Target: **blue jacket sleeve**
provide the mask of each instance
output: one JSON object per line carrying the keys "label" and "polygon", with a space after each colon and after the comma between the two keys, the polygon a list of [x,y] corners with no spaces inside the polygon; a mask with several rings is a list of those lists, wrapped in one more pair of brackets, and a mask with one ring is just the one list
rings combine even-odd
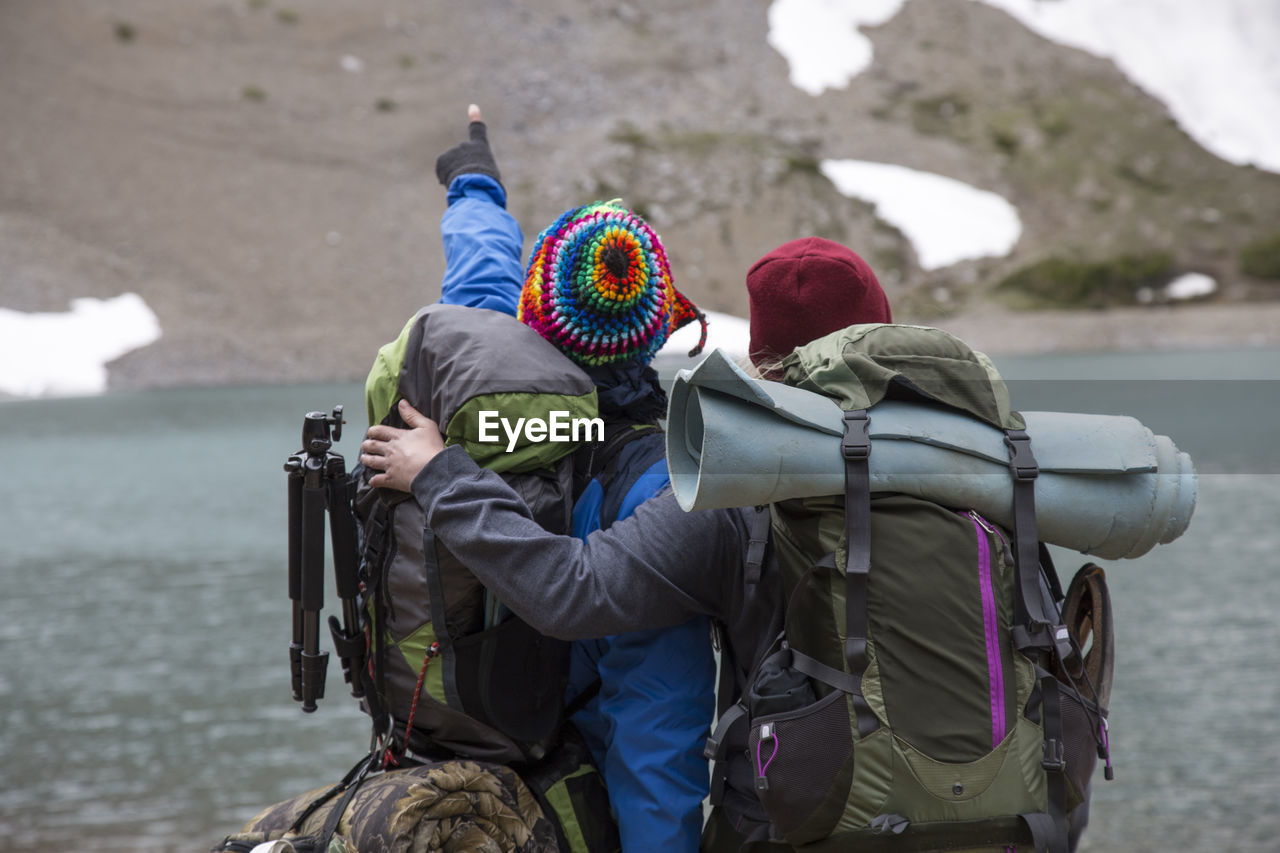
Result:
{"label": "blue jacket sleeve", "polygon": [[498,182],[484,175],[464,174],[452,180],[447,193],[448,206],[442,218],[441,228],[446,264],[440,303],[494,309],[514,316],[523,280],[522,252],[523,236],[518,223],[505,208],[506,194]]}

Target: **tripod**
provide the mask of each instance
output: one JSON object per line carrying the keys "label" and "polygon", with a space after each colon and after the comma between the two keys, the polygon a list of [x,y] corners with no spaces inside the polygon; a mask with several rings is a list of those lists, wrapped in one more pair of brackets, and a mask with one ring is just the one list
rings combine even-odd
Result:
{"label": "tripod", "polygon": [[352,685],[352,695],[361,696],[357,648],[363,646],[359,615],[358,553],[355,519],[351,505],[351,491],[342,455],[330,451],[333,442],[341,439],[343,409],[339,404],[329,416],[321,412],[306,413],[302,433],[303,449],[290,456],[283,467],[288,476],[288,584],[292,607],[292,634],[289,649],[293,697],[306,713],[316,711],[316,700],[323,698],[328,652],[319,648],[319,620],[324,598],[324,528],[327,509],[332,542],[337,593],[342,604],[342,625],[332,615],[329,620],[347,681]]}

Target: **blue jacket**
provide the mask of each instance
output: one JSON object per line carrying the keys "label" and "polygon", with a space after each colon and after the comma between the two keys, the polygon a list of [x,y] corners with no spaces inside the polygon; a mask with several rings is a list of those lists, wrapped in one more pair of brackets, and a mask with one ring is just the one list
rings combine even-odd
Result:
{"label": "blue jacket", "polygon": [[[714,708],[714,668],[708,618],[701,615],[675,627],[631,632],[574,644],[567,698],[574,698],[600,680],[599,693],[571,719],[584,736],[606,781],[624,853],[697,851],[703,822],[702,803],[708,792],[709,774],[702,752]],[[488,308],[515,314],[524,273],[521,257],[523,240],[519,225],[506,210],[503,188],[487,176],[462,174],[448,187],[448,207],[441,221],[446,263],[441,302]],[[637,505],[670,485],[660,432],[631,441],[622,448],[607,484],[593,479],[574,507],[574,535],[581,538],[630,514]],[[661,394],[651,369],[637,365],[627,368],[592,373],[610,410],[652,409]]]}

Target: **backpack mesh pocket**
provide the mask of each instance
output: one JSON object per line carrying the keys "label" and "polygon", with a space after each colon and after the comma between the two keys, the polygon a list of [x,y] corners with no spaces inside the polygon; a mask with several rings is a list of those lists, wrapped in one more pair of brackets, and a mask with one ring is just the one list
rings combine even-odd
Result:
{"label": "backpack mesh pocket", "polygon": [[1068,782],[1067,810],[1071,810],[1087,797],[1091,778],[1097,762],[1097,714],[1086,707],[1081,697],[1068,686],[1060,684],[1059,690],[1066,770],[1065,774]]}
{"label": "backpack mesh pocket", "polygon": [[[749,741],[749,756],[755,777],[757,795],[771,819],[778,834],[786,836],[809,821],[838,783],[852,750],[852,735],[845,693],[836,691],[816,702],[795,710],[753,719]],[[831,827],[823,827],[817,838],[830,831]],[[852,774],[845,774],[846,785]]]}

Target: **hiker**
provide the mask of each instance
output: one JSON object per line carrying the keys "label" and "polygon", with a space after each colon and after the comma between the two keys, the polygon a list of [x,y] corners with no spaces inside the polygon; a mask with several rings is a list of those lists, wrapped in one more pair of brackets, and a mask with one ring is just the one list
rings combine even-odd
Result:
{"label": "hiker", "polygon": [[[579,456],[579,496],[573,512],[573,533],[580,539],[615,522],[668,484],[664,437],[658,425],[668,402],[650,362],[671,332],[688,322],[701,322],[705,341],[706,320],[673,286],[662,241],[639,216],[616,203],[597,203],[568,210],[536,238],[526,270],[519,261],[523,241],[518,223],[505,209],[506,196],[478,106],[470,106],[468,140],[445,151],[436,162],[437,177],[447,189],[448,207],[441,221],[446,264],[440,303],[492,309],[517,316],[580,366],[595,385],[606,436]],[[684,619],[625,632],[612,631],[582,636],[572,647],[566,702],[585,705],[571,715],[605,779],[624,851],[696,850],[703,825],[702,803],[708,792],[708,771],[701,753],[714,711],[714,665],[707,614],[690,612]]]}
{"label": "hiker", "polygon": [[[520,497],[455,448],[445,449],[435,424],[402,403],[401,414],[411,430],[372,427],[361,447],[361,463],[384,474],[374,477],[373,484],[412,492],[424,509],[433,530],[465,564],[518,613],[542,631],[564,638],[587,638],[684,623],[693,616],[710,616],[717,627],[722,656],[721,707],[746,683],[751,667],[768,649],[782,626],[781,593],[776,560],[751,554],[752,527],[758,513],[751,508],[683,512],[669,491],[641,503],[631,516],[582,540],[548,534],[529,518]],[[832,241],[814,237],[788,242],[761,258],[746,275],[751,312],[750,354],[754,363],[768,367],[798,344],[858,322],[892,322],[888,301],[872,270],[856,253]],[[733,850],[768,829],[768,818],[755,794],[744,741],[731,755],[721,803],[714,808],[703,838],[703,850]]]}

